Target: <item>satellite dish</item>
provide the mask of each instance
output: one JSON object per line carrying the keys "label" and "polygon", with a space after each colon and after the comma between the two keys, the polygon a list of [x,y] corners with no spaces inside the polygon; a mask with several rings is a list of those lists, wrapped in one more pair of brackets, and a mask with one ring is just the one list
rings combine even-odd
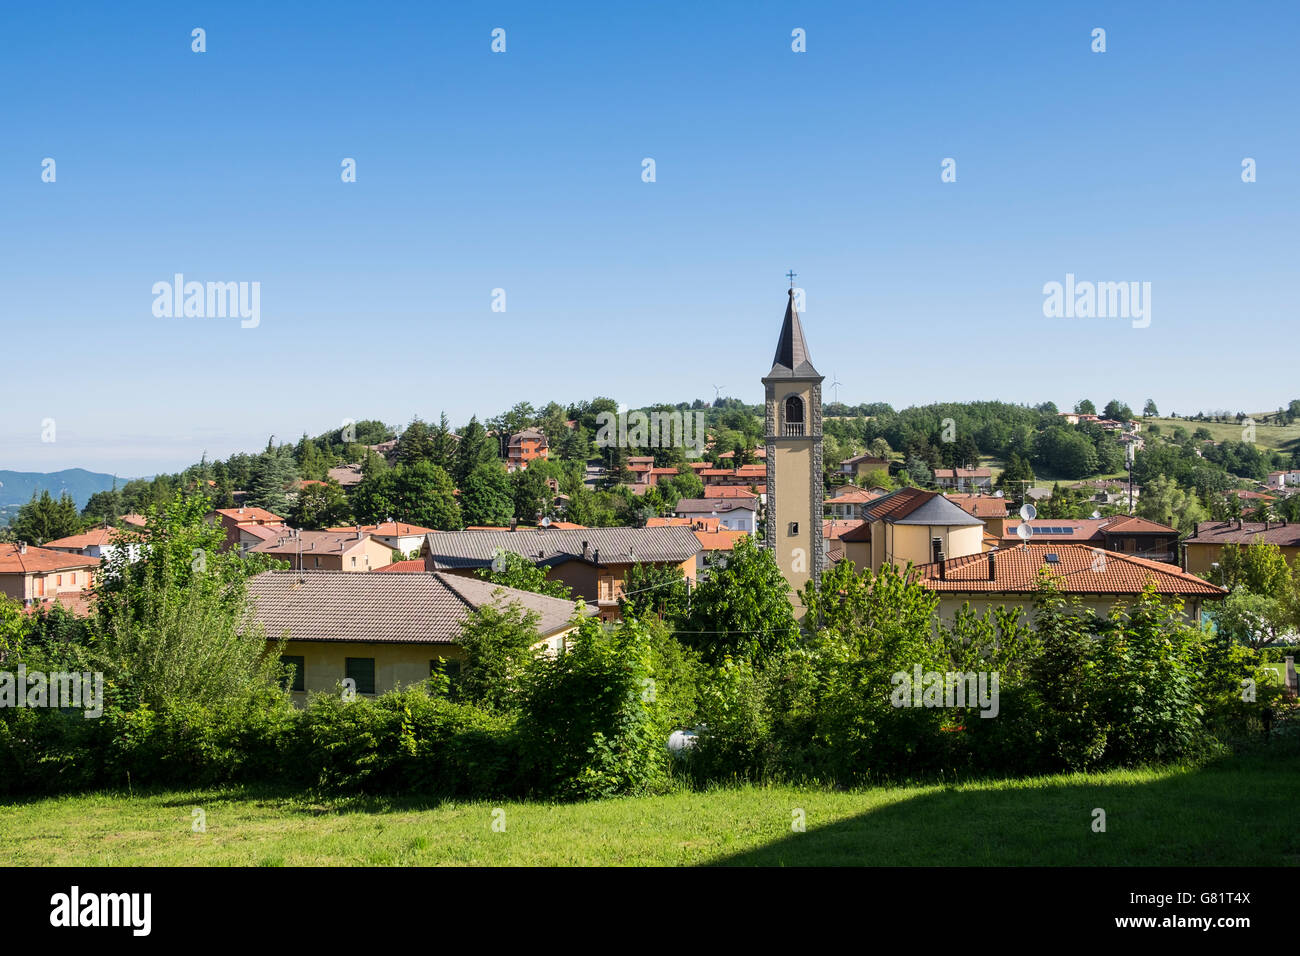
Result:
{"label": "satellite dish", "polygon": [[1032,528],[1026,523],[1022,523],[1017,526],[1016,531],[1017,536],[1023,541],[1028,542],[1032,536]]}
{"label": "satellite dish", "polygon": [[995,498],[1004,498],[1004,490],[997,490],[994,495]]}
{"label": "satellite dish", "polygon": [[541,526],[544,528],[548,528],[551,524],[551,517],[543,517],[541,521]]}
{"label": "satellite dish", "polygon": [[1099,511],[1094,510],[1090,517],[1093,519],[1097,519],[1101,517]]}
{"label": "satellite dish", "polygon": [[1035,519],[1037,515],[1036,507],[1031,503],[1027,502],[1019,510],[1020,517],[1026,521],[1030,521]]}

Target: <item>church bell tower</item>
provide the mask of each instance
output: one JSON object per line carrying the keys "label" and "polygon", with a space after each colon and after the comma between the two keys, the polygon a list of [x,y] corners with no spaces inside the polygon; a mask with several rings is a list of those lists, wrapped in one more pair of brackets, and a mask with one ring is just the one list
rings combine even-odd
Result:
{"label": "church bell tower", "polygon": [[[796,290],[792,286],[771,370],[763,379],[766,403],[766,542],[795,593],[811,580],[819,581],[824,561],[822,532],[823,498],[822,383],[824,379],[812,365],[795,301]],[[799,606],[798,598],[792,593],[791,599]]]}

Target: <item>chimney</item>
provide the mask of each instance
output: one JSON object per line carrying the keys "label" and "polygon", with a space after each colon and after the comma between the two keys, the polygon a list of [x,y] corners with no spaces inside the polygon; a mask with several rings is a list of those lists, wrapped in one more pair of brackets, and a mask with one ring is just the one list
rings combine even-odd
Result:
{"label": "chimney", "polygon": [[996,559],[997,549],[994,549],[988,552],[988,578],[991,582],[996,580]]}
{"label": "chimney", "polygon": [[516,531],[517,527],[517,517],[512,517],[510,521],[509,530],[512,532]]}
{"label": "chimney", "polygon": [[589,541],[585,540],[582,543],[582,555],[584,559],[589,558],[590,546]]}
{"label": "chimney", "polygon": [[363,536],[362,531],[358,528],[355,534],[355,540],[361,540]]}
{"label": "chimney", "polygon": [[24,541],[18,541],[18,548],[19,554],[25,554],[27,550],[27,543]]}
{"label": "chimney", "polygon": [[946,580],[946,561],[942,552],[939,553],[939,574],[940,580]]}

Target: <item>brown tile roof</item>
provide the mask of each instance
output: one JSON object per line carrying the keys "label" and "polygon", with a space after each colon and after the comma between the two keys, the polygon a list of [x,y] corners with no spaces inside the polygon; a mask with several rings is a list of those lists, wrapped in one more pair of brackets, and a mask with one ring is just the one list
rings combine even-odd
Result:
{"label": "brown tile roof", "polygon": [[126,525],[138,529],[142,529],[146,527],[147,523],[147,519],[142,515],[132,513],[123,515],[119,520]]}
{"label": "brown tile roof", "polygon": [[300,552],[304,557],[326,554],[345,554],[364,542],[366,535],[358,538],[355,531],[343,532],[300,530],[297,537],[281,534],[270,540],[266,540],[249,548],[249,552],[272,554],[279,556],[297,556]]}
{"label": "brown tile roof", "polygon": [[98,567],[101,562],[99,558],[46,549],[29,545],[23,553],[15,543],[0,543],[0,573],[27,573]]}
{"label": "brown tile roof", "polygon": [[343,487],[349,487],[360,483],[364,477],[358,464],[349,464],[328,469],[327,477],[333,480]]}
{"label": "brown tile roof", "polygon": [[[268,638],[277,638],[287,631],[292,640],[433,644],[457,643],[461,625],[473,610],[486,604],[506,605],[514,602],[539,614],[538,636],[546,636],[567,627],[575,606],[573,602],[504,587],[481,580],[444,573],[417,573],[359,574],[335,571],[267,571],[248,580],[248,592],[255,622],[263,626]],[[596,608],[586,607],[585,614],[596,613]]]}
{"label": "brown tile roof", "polygon": [[[700,550],[698,542],[688,527],[653,527],[641,528],[610,527],[520,532],[501,531],[445,532],[426,536],[425,553],[434,568],[440,569],[489,567],[496,551],[509,551],[527,558],[534,564],[549,567],[572,561],[585,561],[595,565],[595,552],[599,551],[599,566],[607,566],[632,563],[680,563],[694,557]],[[584,558],[584,542],[587,546],[588,557]]]}
{"label": "brown tile roof", "polygon": [[281,536],[286,536],[294,530],[283,524],[274,524],[260,525],[254,524],[252,525],[243,525],[238,528],[241,533],[246,534],[268,541]]}
{"label": "brown tile roof", "polygon": [[977,468],[973,469],[965,468],[948,469],[944,468],[934,470],[935,477],[953,478],[960,477],[968,478],[991,477],[992,473],[990,468]]}
{"label": "brown tile roof", "polygon": [[[966,593],[1031,593],[1036,590],[1038,572],[1045,568],[1060,578],[1058,585],[1063,592],[1078,594],[1139,594],[1148,581],[1154,582],[1156,593],[1167,596],[1222,598],[1228,594],[1225,590],[1168,564],[1077,544],[1035,544],[1031,543],[947,560],[942,578],[939,563],[926,564],[915,569],[919,582],[934,591]],[[1058,562],[1050,565],[1046,559],[1049,554],[1058,555]],[[996,571],[993,578],[989,574],[990,558],[995,562]],[[1104,557],[1104,562],[1094,567],[1099,555]]]}
{"label": "brown tile roof", "polygon": [[1270,543],[1282,547],[1300,547],[1300,524],[1285,522],[1258,522],[1242,521],[1238,528],[1238,521],[1199,522],[1193,534],[1185,539],[1186,545],[1218,545],[1229,544],[1246,545],[1260,543]]}
{"label": "brown tile roof", "polygon": [[695,530],[712,532],[720,530],[720,519],[713,517],[697,517],[653,517],[646,520],[646,527],[689,527]]}

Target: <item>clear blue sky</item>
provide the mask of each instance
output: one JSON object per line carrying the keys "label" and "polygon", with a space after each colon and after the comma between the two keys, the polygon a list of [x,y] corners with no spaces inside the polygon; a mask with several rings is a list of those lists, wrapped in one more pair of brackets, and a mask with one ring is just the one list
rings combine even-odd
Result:
{"label": "clear blue sky", "polygon": [[[0,467],[45,471],[77,466],[127,475],[146,474],[337,426],[343,418],[487,417],[513,404],[611,395],[632,405],[726,394],[759,402],[793,267],[808,295],[805,325],[815,364],[841,381],[840,399],[905,405],[943,400],[1157,401],[1162,411],[1271,409],[1300,394],[1295,273],[1300,189],[1300,4],[1280,3],[1037,3],[425,4],[14,4],[0,37],[4,146],[0,153],[0,271],[6,352]],[[261,282],[261,326],[248,330],[232,319],[155,319],[151,286],[179,272],[193,280]],[[1044,318],[1042,286],[1069,273],[1096,281],[1151,281],[1152,321]],[[1258,183],[1240,181],[1242,157],[1257,159]],[[340,182],[342,158],[357,159],[358,183]],[[191,28],[207,30],[207,53],[191,53]],[[493,27],[507,30],[507,53],[489,51]],[[1107,29],[1107,53],[1090,51],[1092,28]],[[957,183],[939,182],[944,157],[957,160]],[[42,158],[57,160],[57,182],[41,183]],[[807,30],[807,53],[791,52],[793,28]],[[641,182],[642,158],[656,159],[657,182]],[[507,290],[507,313],[489,309],[496,287]],[[40,442],[43,418],[56,420],[57,441]]]}

